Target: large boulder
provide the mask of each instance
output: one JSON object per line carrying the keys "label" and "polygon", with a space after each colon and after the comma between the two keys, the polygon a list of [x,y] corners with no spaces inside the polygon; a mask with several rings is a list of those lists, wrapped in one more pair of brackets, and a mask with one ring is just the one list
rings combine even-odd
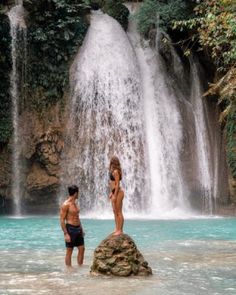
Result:
{"label": "large boulder", "polygon": [[122,234],[118,236],[110,235],[100,243],[100,244],[95,250],[93,263],[91,267],[91,274],[98,274],[120,276],[127,276],[134,275],[147,276],[152,274],[152,271],[148,264],[144,259],[142,255],[137,248],[134,241],[126,234]]}

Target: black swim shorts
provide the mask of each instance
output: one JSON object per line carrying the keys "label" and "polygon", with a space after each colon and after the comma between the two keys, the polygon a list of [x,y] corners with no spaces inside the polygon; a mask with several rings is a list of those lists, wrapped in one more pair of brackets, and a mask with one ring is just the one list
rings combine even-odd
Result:
{"label": "black swim shorts", "polygon": [[82,228],[79,226],[75,226],[70,224],[66,224],[66,228],[69,235],[71,239],[71,242],[65,242],[67,248],[71,248],[81,246],[85,245],[84,244],[84,239],[82,231]]}

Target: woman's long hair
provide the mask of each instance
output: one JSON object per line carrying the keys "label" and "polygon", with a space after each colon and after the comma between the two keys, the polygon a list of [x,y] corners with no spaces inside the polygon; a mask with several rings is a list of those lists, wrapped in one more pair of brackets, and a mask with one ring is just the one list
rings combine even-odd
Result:
{"label": "woman's long hair", "polygon": [[114,156],[113,156],[110,161],[109,171],[113,174],[114,170],[118,170],[120,177],[120,181],[122,178],[122,171],[120,162],[118,157]]}

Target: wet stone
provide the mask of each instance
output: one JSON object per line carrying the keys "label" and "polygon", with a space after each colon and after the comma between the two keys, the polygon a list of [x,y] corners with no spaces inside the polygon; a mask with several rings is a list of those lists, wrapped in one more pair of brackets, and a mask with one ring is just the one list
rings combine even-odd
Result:
{"label": "wet stone", "polygon": [[99,246],[95,249],[93,263],[91,267],[91,274],[97,274],[119,276],[125,276],[136,275],[147,276],[152,274],[152,269],[148,266],[148,262],[144,260],[143,255],[139,251],[132,238],[125,234],[117,236],[111,235],[102,241]]}

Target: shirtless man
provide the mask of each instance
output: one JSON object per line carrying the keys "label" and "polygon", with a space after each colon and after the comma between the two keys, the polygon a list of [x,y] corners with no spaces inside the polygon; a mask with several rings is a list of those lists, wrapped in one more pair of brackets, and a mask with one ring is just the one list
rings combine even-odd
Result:
{"label": "shirtless man", "polygon": [[74,246],[78,248],[77,262],[79,266],[83,264],[84,254],[85,249],[84,246],[84,234],[80,220],[79,215],[79,208],[76,202],[78,199],[78,187],[75,185],[73,185],[68,188],[69,195],[67,199],[62,205],[60,211],[60,222],[62,230],[64,233],[66,247],[66,251],[65,262],[66,266],[71,267],[71,259]]}

